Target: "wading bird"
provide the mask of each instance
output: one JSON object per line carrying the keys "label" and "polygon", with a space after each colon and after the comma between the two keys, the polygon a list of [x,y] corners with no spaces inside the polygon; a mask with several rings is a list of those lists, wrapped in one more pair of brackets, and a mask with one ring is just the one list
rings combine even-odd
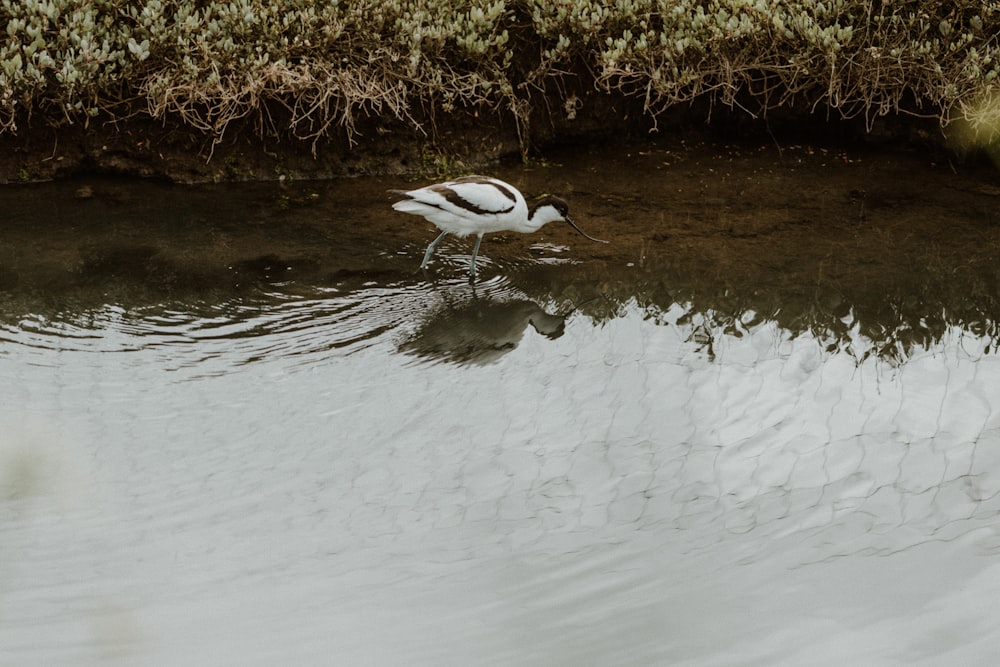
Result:
{"label": "wading bird", "polygon": [[438,244],[448,234],[464,237],[473,234],[477,235],[470,264],[470,283],[474,280],[476,273],[476,259],[484,234],[503,231],[533,233],[549,222],[564,221],[590,240],[604,243],[608,242],[590,236],[581,230],[568,215],[568,205],[560,198],[548,195],[529,205],[522,194],[514,187],[498,179],[481,176],[468,176],[410,191],[390,190],[390,193],[404,197],[392,205],[395,210],[424,217],[442,231],[428,247],[419,268],[424,269]]}

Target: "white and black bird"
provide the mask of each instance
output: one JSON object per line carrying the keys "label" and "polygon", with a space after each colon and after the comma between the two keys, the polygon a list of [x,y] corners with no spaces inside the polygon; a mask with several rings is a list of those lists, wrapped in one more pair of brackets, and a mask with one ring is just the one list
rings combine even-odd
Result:
{"label": "white and black bird", "polygon": [[568,204],[563,200],[550,194],[529,205],[522,194],[513,186],[496,178],[481,176],[467,176],[410,191],[390,190],[392,194],[404,197],[392,205],[395,210],[424,217],[442,231],[427,248],[420,269],[426,267],[437,245],[449,233],[463,238],[473,233],[477,236],[470,264],[470,281],[474,279],[476,259],[484,234],[505,231],[533,233],[549,222],[565,221],[589,240],[608,243],[590,236],[581,230],[568,215]]}

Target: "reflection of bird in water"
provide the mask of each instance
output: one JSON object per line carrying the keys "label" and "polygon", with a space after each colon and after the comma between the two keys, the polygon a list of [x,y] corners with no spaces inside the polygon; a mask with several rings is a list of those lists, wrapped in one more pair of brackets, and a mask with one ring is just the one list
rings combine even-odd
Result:
{"label": "reflection of bird in water", "polygon": [[475,299],[458,306],[447,306],[433,312],[410,338],[400,345],[400,350],[417,356],[456,363],[483,364],[491,363],[516,348],[529,324],[539,333],[550,339],[556,339],[564,333],[566,315],[551,315],[534,302],[526,300],[498,301]]}
{"label": "reflection of bird in water", "polygon": [[524,197],[516,188],[498,179],[481,176],[468,176],[410,191],[389,190],[405,198],[393,204],[394,210],[422,216],[443,231],[428,247],[420,267],[425,269],[438,243],[449,233],[462,237],[473,234],[477,236],[470,264],[470,283],[475,277],[475,262],[484,234],[498,231],[534,232],[549,222],[565,221],[586,238],[603,243],[608,242],[588,236],[568,217],[568,204],[558,197],[545,196],[529,206]]}

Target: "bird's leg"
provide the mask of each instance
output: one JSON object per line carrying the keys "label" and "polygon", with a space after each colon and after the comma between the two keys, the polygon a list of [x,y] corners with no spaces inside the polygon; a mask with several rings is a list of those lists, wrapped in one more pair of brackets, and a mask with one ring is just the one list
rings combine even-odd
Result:
{"label": "bird's leg", "polygon": [[443,231],[428,247],[425,254],[422,262],[419,269],[424,269],[427,265],[431,256],[439,242],[449,233],[447,231]]}
{"label": "bird's leg", "polygon": [[483,239],[483,234],[478,234],[474,247],[470,265],[470,283],[474,281],[476,274],[476,258],[481,244]]}

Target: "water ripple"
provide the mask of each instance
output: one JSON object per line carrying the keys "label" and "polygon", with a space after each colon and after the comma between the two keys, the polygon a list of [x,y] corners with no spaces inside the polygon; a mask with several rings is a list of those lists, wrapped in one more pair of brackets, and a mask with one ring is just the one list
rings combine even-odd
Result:
{"label": "water ripple", "polygon": [[51,351],[79,353],[150,352],[169,370],[213,365],[208,374],[222,373],[247,363],[300,356],[302,362],[328,356],[345,356],[376,345],[398,326],[440,298],[434,288],[423,285],[408,287],[376,287],[349,292],[333,288],[312,288],[301,294],[286,292],[264,292],[249,298],[234,299],[220,303],[164,304],[127,309],[111,304],[82,312],[26,315],[11,323],[0,323],[0,342],[15,344],[5,348],[5,354],[33,353],[45,365],[60,363]]}

